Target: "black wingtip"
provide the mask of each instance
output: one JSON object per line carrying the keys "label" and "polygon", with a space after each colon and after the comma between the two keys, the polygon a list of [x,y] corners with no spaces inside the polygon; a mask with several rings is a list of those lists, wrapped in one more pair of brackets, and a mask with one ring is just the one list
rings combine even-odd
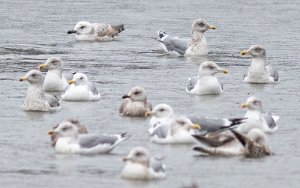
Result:
{"label": "black wingtip", "polygon": [[246,146],[246,137],[236,131],[231,129],[230,131],[231,131],[238,140],[243,146]]}

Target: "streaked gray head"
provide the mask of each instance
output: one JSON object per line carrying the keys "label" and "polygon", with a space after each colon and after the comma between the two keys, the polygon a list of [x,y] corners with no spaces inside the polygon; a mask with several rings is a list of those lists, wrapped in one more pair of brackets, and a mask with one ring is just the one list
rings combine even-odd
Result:
{"label": "streaked gray head", "polygon": [[241,53],[239,54],[244,55],[250,55],[255,58],[265,58],[266,56],[266,51],[264,47],[260,45],[255,45],[251,46],[248,50],[241,51]]}
{"label": "streaked gray head", "polygon": [[148,99],[147,98],[144,88],[143,88],[139,86],[135,86],[137,87],[133,87],[129,92],[128,95],[125,95],[121,98],[125,99],[123,98],[129,98],[133,101],[137,101],[144,102]]}
{"label": "streaked gray head", "polygon": [[77,73],[73,75],[73,79],[69,81],[69,84],[82,85],[87,85],[89,82],[87,76],[83,73]]}
{"label": "streaked gray head", "polygon": [[91,24],[91,23],[85,21],[81,21],[77,23],[74,28],[73,31],[74,32],[78,35],[85,35],[92,34],[94,31],[94,29],[92,25]]}
{"label": "streaked gray head", "polygon": [[49,135],[54,136],[52,135],[57,135],[59,137],[77,137],[78,135],[78,125],[73,124],[72,121],[66,120],[68,121],[64,121],[57,126],[54,130],[48,132]]}
{"label": "streaked gray head", "polygon": [[56,57],[50,57],[46,62],[45,64],[49,70],[56,69],[62,69],[63,63],[63,62],[60,58]]}
{"label": "streaked gray head", "polygon": [[242,104],[243,105],[240,107],[244,108],[248,108],[246,109],[252,110],[261,111],[262,107],[262,101],[258,98],[254,96],[248,98],[246,103]]}
{"label": "streaked gray head", "polygon": [[172,108],[170,108],[172,107],[166,104],[159,104],[152,110],[152,114],[156,117],[159,118],[163,118],[170,117],[174,116],[174,113]]}
{"label": "streaked gray head", "polygon": [[124,158],[123,159],[124,162],[130,161],[128,162],[138,163],[146,165],[150,164],[149,163],[149,159],[150,159],[148,150],[142,147],[136,147],[132,149],[131,149],[128,155]]}
{"label": "streaked gray head", "polygon": [[215,26],[211,25],[210,25],[203,20],[202,19],[198,19],[194,21],[192,25],[192,30],[196,32],[200,32],[203,33],[209,29],[211,29],[215,30],[216,28]]}
{"label": "streaked gray head", "polygon": [[261,130],[256,128],[254,128],[250,130],[247,135],[249,139],[255,142],[255,143],[262,144],[266,144],[267,142],[267,137],[265,133]]}
{"label": "streaked gray head", "polygon": [[179,117],[176,117],[173,121],[171,125],[171,133],[174,134],[179,131],[185,130],[186,131],[190,131],[192,129],[199,129],[201,128],[200,125],[194,124],[191,122],[191,120],[186,117],[182,116],[177,116]]}
{"label": "streaked gray head", "polygon": [[227,74],[228,72],[227,70],[219,67],[215,62],[211,61],[206,61],[202,63],[199,67],[199,76],[202,75],[213,75],[217,73],[222,73]]}
{"label": "streaked gray head", "polygon": [[27,81],[31,84],[43,84],[44,77],[42,73],[38,70],[32,70],[28,72],[25,76],[20,78],[20,81]]}

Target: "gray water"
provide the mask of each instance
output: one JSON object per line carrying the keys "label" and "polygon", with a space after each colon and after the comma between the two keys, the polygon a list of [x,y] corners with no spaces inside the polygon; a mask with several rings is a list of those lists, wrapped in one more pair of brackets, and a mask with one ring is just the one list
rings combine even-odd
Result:
{"label": "gray water", "polygon": [[[148,187],[181,187],[195,182],[201,187],[300,187],[299,109],[299,72],[300,2],[296,0],[279,1],[212,1],[198,0],[189,2],[185,0],[163,1],[118,1],[114,0],[106,1],[79,0],[59,1],[41,1],[1,0],[0,13],[1,22],[0,27],[0,88],[1,102],[0,115],[1,126],[0,141],[0,187]],[[262,99],[265,109],[281,117],[278,122],[279,130],[274,135],[270,135],[270,144],[276,155],[266,158],[253,160],[240,157],[228,158],[202,157],[191,150],[191,146],[161,146],[150,143],[146,130],[149,122],[142,118],[122,118],[117,114],[122,95],[127,94],[128,90],[135,85],[144,86],[153,104],[166,103],[170,104],[178,114],[198,114],[211,117],[242,117],[245,112],[240,106],[249,96],[256,95]],[[101,101],[82,103],[63,102],[61,111],[54,113],[30,113],[21,111],[20,108],[25,96],[27,84],[17,80],[31,69],[35,68],[52,56],[59,56],[65,61],[65,71],[84,71],[95,84],[102,95]],[[209,23],[217,26],[217,30],[206,33],[210,50],[208,59],[213,60],[229,70],[231,74],[218,76],[224,83],[225,91],[221,96],[208,97],[190,96],[184,92],[188,77],[196,75],[200,60],[172,57],[162,54],[155,38],[157,30],[161,29],[178,36],[189,37],[191,33],[191,24],[193,20],[200,17]],[[132,137],[127,141],[119,145],[111,154],[94,156],[60,155],[56,154],[51,146],[47,131],[55,124],[71,117],[78,118],[91,132],[117,133],[127,131]],[[134,182],[121,179],[120,174],[123,167],[122,157],[126,155],[131,148],[140,145],[148,148],[152,155],[165,156],[164,162],[167,167],[167,179],[160,181],[148,182]],[[250,58],[240,57],[239,52],[253,44],[263,44],[267,50],[267,59],[279,72],[281,79],[279,83],[267,85],[252,85],[241,82],[243,75],[250,63]],[[76,42],[73,36],[65,33],[73,28],[76,22],[82,20],[97,22],[105,22],[115,24],[124,23],[126,28],[117,41],[101,43]]]}

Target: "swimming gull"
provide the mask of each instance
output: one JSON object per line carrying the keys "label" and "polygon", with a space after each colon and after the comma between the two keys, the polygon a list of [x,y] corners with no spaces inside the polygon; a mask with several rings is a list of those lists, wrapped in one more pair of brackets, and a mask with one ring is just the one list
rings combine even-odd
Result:
{"label": "swimming gull", "polygon": [[197,124],[193,124],[187,117],[181,116],[176,116],[169,125],[169,123],[160,124],[162,125],[155,127],[151,136],[151,142],[159,144],[191,144],[195,143],[195,139],[192,137],[191,132],[192,129],[200,129],[201,127]]}
{"label": "swimming gull", "polygon": [[74,29],[67,32],[69,34],[75,33],[75,36],[76,40],[85,41],[108,41],[113,40],[124,30],[124,26],[123,24],[119,25],[112,25],[101,23],[92,23],[84,21],[80,21],[75,25]]}
{"label": "swimming gull", "polygon": [[[65,121],[68,121],[75,125],[76,127],[77,125],[78,134],[87,134],[88,132],[87,133],[87,128],[83,125],[76,119],[69,119]],[[51,136],[51,145],[54,147],[59,137],[60,136],[56,134],[56,135],[54,134],[52,135]],[[54,131],[54,129],[55,129],[60,125],[58,124],[54,126],[53,125],[52,131]]]}
{"label": "swimming gull", "polygon": [[151,111],[146,112],[145,115],[146,117],[151,116],[152,116],[149,122],[150,127],[148,130],[150,134],[152,134],[155,127],[159,126],[159,125],[167,123],[172,121],[175,116],[175,115],[172,108],[167,104],[157,104],[154,109]]}
{"label": "swimming gull", "polygon": [[258,98],[253,96],[248,98],[246,103],[242,104],[241,108],[247,108],[247,111],[244,117],[247,118],[244,123],[240,125],[236,130],[242,133],[246,133],[249,132],[252,128],[256,128],[260,129],[264,132],[267,133],[271,133],[277,130],[278,128],[277,124],[276,126],[276,121],[280,118],[277,116],[271,115],[270,113],[262,111],[262,101]]}
{"label": "swimming gull", "polygon": [[248,73],[244,75],[244,80],[245,82],[254,83],[260,83],[264,84],[269,83],[273,83],[279,81],[279,76],[277,71],[273,69],[270,65],[267,65],[266,60],[266,52],[265,48],[259,45],[253,45],[247,50],[241,51],[240,55],[251,55],[252,59],[251,65],[250,65]]}
{"label": "swimming gull", "polygon": [[189,43],[186,42],[186,40],[177,38],[178,37],[170,37],[167,35],[160,35],[163,31],[159,31],[159,37],[161,37],[159,41],[164,45],[163,49],[164,49],[169,53],[175,54],[181,56],[204,56],[208,54],[208,49],[205,35],[204,34],[207,30],[212,29],[216,29],[216,27],[208,24],[203,20],[202,19],[198,19],[193,22],[192,27],[192,37]]}
{"label": "swimming gull", "polygon": [[142,147],[136,147],[130,150],[129,154],[122,160],[125,162],[125,166],[122,171],[121,174],[122,178],[126,179],[135,180],[141,180],[146,181],[151,180],[164,179],[166,176],[165,168],[164,166],[158,159],[150,157],[149,154],[148,150]]}
{"label": "swimming gull", "polygon": [[58,137],[54,148],[57,153],[70,154],[99,154],[108,153],[114,149],[119,143],[127,139],[126,133],[110,135],[108,134],[79,134],[78,131],[79,127],[71,121],[64,121],[57,126],[54,130],[51,130],[47,133],[52,137]]}
{"label": "swimming gull", "polygon": [[56,57],[51,57],[45,62],[47,63],[39,65],[39,68],[41,71],[46,69],[47,71],[43,85],[44,92],[45,91],[63,91],[67,85],[68,84],[62,73],[63,62],[60,58]]}
{"label": "swimming gull", "polygon": [[152,110],[152,106],[150,102],[148,100],[144,88],[140,87],[141,86],[136,86],[131,89],[128,94],[123,96],[122,98],[123,100],[121,105],[119,109],[119,112],[121,116],[141,117],[144,117],[146,112]]}
{"label": "swimming gull", "polygon": [[218,95],[222,93],[223,91],[223,87],[222,85],[215,76],[216,73],[223,73],[227,75],[228,71],[224,69],[219,67],[215,62],[209,61],[207,61],[202,63],[199,67],[198,75],[197,77],[189,78],[189,80],[188,84],[186,88],[186,92],[190,94],[199,95]]}
{"label": "swimming gull", "polygon": [[29,84],[26,97],[24,102],[21,108],[25,111],[56,111],[60,109],[60,104],[59,100],[56,96],[50,95],[45,95],[45,94],[42,87],[44,79],[43,75],[40,71],[36,70],[30,70],[25,76],[20,78],[20,81],[27,81],[30,83]]}
{"label": "swimming gull", "polygon": [[101,95],[100,94],[97,90],[94,84],[90,82],[89,81],[86,75],[82,73],[76,73],[73,77],[73,79],[69,81],[69,86],[67,86],[63,94],[62,95],[62,100],[69,101],[95,101],[100,100]]}

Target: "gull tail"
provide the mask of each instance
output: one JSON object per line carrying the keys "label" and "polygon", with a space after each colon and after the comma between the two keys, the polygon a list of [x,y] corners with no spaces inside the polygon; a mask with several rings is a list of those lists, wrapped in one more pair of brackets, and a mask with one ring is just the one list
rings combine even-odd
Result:
{"label": "gull tail", "polygon": [[243,135],[237,132],[238,131],[230,130],[240,143],[245,147],[246,147],[246,145],[249,139]]}

